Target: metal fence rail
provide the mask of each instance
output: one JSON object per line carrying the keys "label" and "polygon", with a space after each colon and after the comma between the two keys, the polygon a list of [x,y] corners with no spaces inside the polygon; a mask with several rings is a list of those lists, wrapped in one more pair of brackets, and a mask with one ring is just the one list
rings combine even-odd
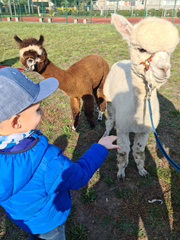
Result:
{"label": "metal fence rail", "polygon": [[168,0],[135,0],[137,1],[130,0],[131,4],[126,6],[127,0],[108,0],[100,0],[94,1],[90,0],[90,2],[86,0],[73,0],[75,1],[66,0],[62,1],[54,0],[4,0],[5,4],[1,2],[0,5],[0,20],[3,18],[17,18],[23,21],[23,17],[33,16],[42,19],[43,23],[47,17],[65,17],[68,23],[68,17],[79,18],[81,17],[89,19],[89,22],[92,22],[92,17],[110,18],[112,13],[117,13],[126,17],[132,17],[143,18],[147,16],[154,16],[166,18],[171,18],[172,22],[174,17],[180,17],[180,1],[176,0],[172,1]]}

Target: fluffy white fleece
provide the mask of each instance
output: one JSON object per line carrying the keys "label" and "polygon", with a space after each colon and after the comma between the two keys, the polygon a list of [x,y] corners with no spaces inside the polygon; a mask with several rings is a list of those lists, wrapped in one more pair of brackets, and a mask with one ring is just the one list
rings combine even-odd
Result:
{"label": "fluffy white fleece", "polygon": [[[125,178],[125,169],[128,163],[128,157],[130,149],[129,135],[130,131],[135,133],[135,137],[133,147],[133,155],[140,175],[144,176],[148,173],[144,168],[145,155],[144,151],[151,128],[147,99],[148,91],[148,84],[152,85],[151,105],[153,114],[153,119],[155,128],[157,127],[160,119],[159,108],[159,102],[157,96],[157,89],[166,82],[170,75],[170,55],[174,50],[179,41],[178,30],[172,23],[162,19],[153,17],[146,18],[133,26],[129,23],[127,19],[122,16],[115,14],[112,15],[112,20],[116,28],[127,42],[130,48],[131,59],[118,62],[113,65],[105,82],[103,91],[106,97],[107,105],[107,113],[108,117],[106,123],[106,129],[104,136],[108,136],[114,125],[115,125],[118,138],[117,143],[121,146],[121,150],[118,150],[117,158],[118,164],[117,178]],[[145,72],[143,64],[139,64],[150,57],[154,52],[155,54],[149,64],[149,70]]]}

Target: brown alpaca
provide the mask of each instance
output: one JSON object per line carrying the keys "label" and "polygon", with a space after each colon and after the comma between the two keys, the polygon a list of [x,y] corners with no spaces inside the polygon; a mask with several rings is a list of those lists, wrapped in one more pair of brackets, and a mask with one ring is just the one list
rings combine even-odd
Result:
{"label": "brown alpaca", "polygon": [[99,112],[98,120],[102,120],[102,116],[105,108],[105,97],[103,93],[103,86],[106,78],[109,72],[109,66],[106,60],[99,55],[94,54],[86,56],[70,66],[67,70],[63,70],[55,65],[47,58],[47,54],[45,50],[42,45],[44,41],[44,38],[41,34],[39,40],[34,38],[30,38],[22,40],[15,34],[14,38],[19,45],[20,60],[25,69],[38,72],[40,74],[45,78],[52,77],[56,78],[59,82],[59,87],[65,94],[69,96],[70,100],[70,104],[73,117],[73,129],[76,129],[79,121],[80,109],[80,99],[82,98],[83,103],[84,113],[91,128],[94,128],[95,126],[93,118],[94,106],[94,102],[93,93],[97,104]]}

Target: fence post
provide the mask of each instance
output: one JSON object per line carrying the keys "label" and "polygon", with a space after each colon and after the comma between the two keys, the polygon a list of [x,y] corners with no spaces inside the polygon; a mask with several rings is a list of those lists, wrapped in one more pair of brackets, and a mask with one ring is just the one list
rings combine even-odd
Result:
{"label": "fence post", "polygon": [[117,8],[116,12],[118,13],[118,0],[117,1]]}
{"label": "fence post", "polygon": [[13,3],[15,16],[16,18],[16,11],[15,4],[14,0],[13,1]]}
{"label": "fence post", "polygon": [[0,4],[1,8],[1,13],[3,18],[3,11],[2,4]]}
{"label": "fence post", "polygon": [[66,12],[66,24],[68,22],[67,19],[68,11],[67,4],[67,0],[65,0],[65,4]]}
{"label": "fence post", "polygon": [[159,7],[158,12],[158,16],[159,18],[159,14],[160,8],[161,0],[159,0]]}
{"label": "fence post", "polygon": [[146,4],[147,0],[145,0],[145,5],[144,10],[143,19],[145,16],[146,8]]}
{"label": "fence post", "polygon": [[[55,7],[54,12],[55,10],[54,14],[55,12],[54,16],[56,16],[57,16],[57,4],[56,0],[55,1]],[[55,15],[55,14],[56,14],[56,15]]]}
{"label": "fence post", "polygon": [[175,11],[176,5],[177,0],[175,0],[174,9],[173,8],[172,20],[172,24],[173,22],[174,15]]}
{"label": "fence post", "polygon": [[44,22],[44,13],[43,4],[42,0],[41,1],[42,11],[43,17],[42,18],[42,22]]}
{"label": "fence post", "polygon": [[78,16],[80,16],[80,0],[78,0]]}
{"label": "fence post", "polygon": [[12,12],[10,0],[8,0],[9,8],[11,16],[12,19]]}
{"label": "fence post", "polygon": [[29,0],[28,0],[28,4],[29,16],[31,15],[30,10],[30,5]]}
{"label": "fence post", "polygon": [[22,16],[21,11],[20,0],[18,0],[19,6],[19,8],[21,20],[22,22]]}
{"label": "fence post", "polygon": [[92,23],[92,0],[90,2],[90,23]]}

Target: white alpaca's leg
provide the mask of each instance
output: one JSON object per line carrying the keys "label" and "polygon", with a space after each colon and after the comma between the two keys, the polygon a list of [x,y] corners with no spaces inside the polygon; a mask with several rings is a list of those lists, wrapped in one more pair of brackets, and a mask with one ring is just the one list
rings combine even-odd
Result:
{"label": "white alpaca's leg", "polygon": [[149,173],[144,169],[145,155],[145,147],[147,143],[147,138],[148,140],[149,133],[136,133],[135,135],[133,147],[133,153],[134,159],[137,165],[138,171],[141,176],[145,176]]}
{"label": "white alpaca's leg", "polygon": [[117,161],[118,162],[117,165],[118,169],[117,176],[118,179],[122,178],[124,181],[125,175],[125,168],[127,167],[129,160],[129,154],[130,148],[129,133],[121,133],[117,131],[117,137],[118,135],[117,144],[121,147],[120,151],[118,148]]}
{"label": "white alpaca's leg", "polygon": [[103,135],[103,137],[108,136],[109,136],[109,134],[111,130],[114,126],[115,122],[115,113],[112,106],[111,102],[107,102],[106,109],[107,107],[107,115],[106,126],[106,130]]}

